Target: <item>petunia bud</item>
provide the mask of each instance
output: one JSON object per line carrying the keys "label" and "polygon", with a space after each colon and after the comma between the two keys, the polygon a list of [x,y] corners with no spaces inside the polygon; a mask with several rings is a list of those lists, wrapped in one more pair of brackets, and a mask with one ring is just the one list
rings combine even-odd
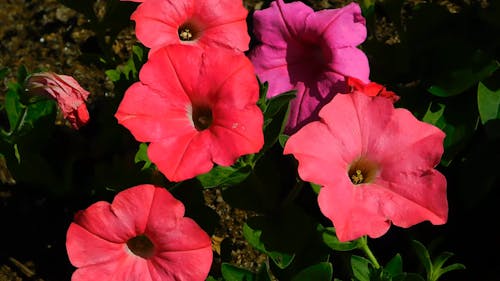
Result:
{"label": "petunia bud", "polygon": [[89,92],[82,88],[79,84],[73,77],[65,75],[61,75],[51,72],[41,72],[33,74],[28,78],[26,86],[27,91],[34,95],[46,96],[55,100],[62,112],[65,119],[69,121],[73,128],[78,129],[89,121],[89,114],[85,102],[89,96]]}

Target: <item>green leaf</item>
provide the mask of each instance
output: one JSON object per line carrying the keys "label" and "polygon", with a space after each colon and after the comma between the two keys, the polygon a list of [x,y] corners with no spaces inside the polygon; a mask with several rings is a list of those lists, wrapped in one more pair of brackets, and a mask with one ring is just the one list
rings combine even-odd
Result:
{"label": "green leaf", "polygon": [[482,124],[484,124],[489,121],[500,118],[500,89],[494,90],[490,89],[480,81],[478,85],[477,95],[477,99],[479,112]]}
{"label": "green leaf", "polygon": [[120,78],[121,72],[115,69],[109,69],[111,70],[106,70],[105,73],[109,79],[113,82],[116,82],[120,80]]}
{"label": "green leaf", "polygon": [[451,257],[455,254],[448,252],[442,252],[433,262],[433,271],[431,274],[430,280],[432,281],[436,281],[444,274],[451,271],[458,270],[462,270],[466,267],[462,264],[456,263],[443,268],[444,263]]}
{"label": "green leaf", "polygon": [[229,186],[241,183],[243,181],[250,175],[251,171],[251,167],[247,165],[240,167],[236,168],[231,166],[228,167],[224,166],[215,166],[210,172],[197,176],[197,178],[200,182],[204,188],[210,188],[224,186]]}
{"label": "green leaf", "polygon": [[147,153],[148,145],[145,143],[141,143],[139,146],[139,148],[134,158],[134,162],[137,163],[141,162],[145,162],[142,168],[140,169],[143,170],[148,169],[152,164],[152,163],[149,158]]}
{"label": "green leaf", "polygon": [[291,281],[312,281],[310,280],[319,281],[328,281],[332,280],[333,274],[333,269],[331,263],[327,262],[323,262],[308,267],[304,269],[294,276]]}
{"label": "green leaf", "polygon": [[283,253],[276,251],[268,251],[265,246],[261,239],[262,234],[262,230],[258,229],[252,229],[246,222],[243,227],[243,235],[249,244],[256,249],[268,255],[278,267],[282,269],[288,267],[294,259],[294,254]]}
{"label": "green leaf", "polygon": [[10,127],[10,131],[14,130],[20,119],[23,105],[20,102],[20,97],[19,92],[21,91],[21,87],[18,83],[10,82],[8,84],[8,89],[5,98],[5,108]]}
{"label": "green leaf", "polygon": [[448,272],[458,270],[463,270],[467,268],[462,264],[458,263],[455,263],[444,268],[437,270],[435,274],[436,278],[432,280],[438,280],[439,278],[439,277]]}
{"label": "green leaf", "polygon": [[435,84],[429,87],[428,91],[434,95],[441,97],[447,97],[457,95],[462,93],[480,81],[488,77],[500,67],[500,64],[495,60],[489,60],[486,54],[480,51],[476,51],[466,62],[466,65],[463,66],[445,73],[437,80]]}
{"label": "green leaf", "polygon": [[351,267],[353,272],[354,278],[354,280],[361,281],[370,281],[370,267],[371,263],[368,259],[358,256],[355,255],[351,256]]}
{"label": "green leaf", "polygon": [[252,272],[242,268],[237,267],[233,265],[226,263],[222,263],[221,268],[221,272],[224,279],[224,280],[229,281],[253,281],[255,280],[255,276]]}
{"label": "green leaf", "polygon": [[265,143],[264,147],[261,151],[262,154],[269,148],[273,146],[279,139],[283,132],[286,124],[289,111],[289,106],[290,100],[295,97],[295,91],[291,91],[279,95],[267,100],[263,110],[264,118],[264,127],[263,125]]}
{"label": "green leaf", "polygon": [[426,248],[423,244],[416,240],[412,240],[412,244],[414,249],[415,250],[420,261],[424,267],[427,273],[429,274],[432,272],[433,268],[432,262],[429,253]]}
{"label": "green leaf", "polygon": [[323,241],[327,246],[334,250],[339,251],[350,251],[355,249],[360,248],[361,244],[359,243],[359,239],[357,240],[346,242],[340,242],[337,237],[335,231],[336,230],[332,227],[326,227],[328,228],[320,229]]}
{"label": "green leaf", "polygon": [[286,143],[290,136],[284,134],[280,134],[278,137],[278,140],[281,146],[282,147],[284,148]]}
{"label": "green leaf", "polygon": [[398,253],[388,262],[384,268],[384,271],[388,273],[389,273],[390,276],[396,276],[402,273],[403,273],[402,259],[400,254]]}

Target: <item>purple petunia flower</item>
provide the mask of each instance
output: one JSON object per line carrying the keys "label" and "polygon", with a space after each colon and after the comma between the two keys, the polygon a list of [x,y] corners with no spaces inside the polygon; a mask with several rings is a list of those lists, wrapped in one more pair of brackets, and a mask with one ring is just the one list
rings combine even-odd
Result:
{"label": "purple petunia flower", "polygon": [[322,106],[329,102],[336,93],[344,93],[348,90],[345,81],[346,76],[354,77],[366,83],[369,82],[369,65],[366,55],[356,47],[365,40],[367,32],[364,19],[358,4],[352,3],[342,8],[336,9],[327,9],[316,12],[301,2],[294,2],[285,4],[282,0],[272,2],[269,8],[254,12],[254,34],[260,43],[249,55],[255,67],[257,75],[261,81],[269,81],[268,98],[293,89],[297,90],[297,96],[292,102],[286,132],[293,133],[305,124],[318,119],[318,113]]}

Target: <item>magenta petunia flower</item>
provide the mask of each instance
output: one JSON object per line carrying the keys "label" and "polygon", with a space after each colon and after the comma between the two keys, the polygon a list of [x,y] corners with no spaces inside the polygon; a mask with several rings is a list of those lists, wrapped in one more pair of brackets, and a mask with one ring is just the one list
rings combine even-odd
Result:
{"label": "magenta petunia flower", "polygon": [[391,100],[381,96],[370,97],[360,92],[349,94],[340,94],[335,96],[331,102],[323,107],[319,114],[320,120],[309,123],[289,138],[284,149],[284,154],[293,154],[299,163],[298,173],[302,179],[321,185],[318,201],[322,213],[332,221],[340,241],[350,241],[365,235],[375,238],[381,236],[387,232],[391,224],[406,228],[426,220],[434,224],[444,224],[447,220],[448,207],[446,195],[446,178],[434,168],[440,161],[443,151],[444,133],[436,127],[418,120],[406,109],[395,109]]}
{"label": "magenta petunia flower", "polygon": [[72,281],[88,281],[103,280],[122,281],[129,280],[156,281],[181,280],[188,281],[205,280],[211,267],[212,257],[211,242],[209,236],[191,219],[184,216],[184,207],[182,203],[174,198],[166,189],[149,185],[140,185],[125,190],[117,194],[112,203],[102,201],[95,203],[85,210],[78,213],[68,229],[66,244],[68,255],[71,262],[77,269],[72,276]]}
{"label": "magenta petunia flower", "polygon": [[243,52],[247,50],[250,40],[247,29],[246,19],[248,12],[241,1],[227,0],[207,0],[203,1],[189,0],[148,0],[141,3],[131,17],[136,23],[135,29],[137,38],[153,52],[165,45],[176,44],[186,44],[199,46],[203,48],[210,46],[216,46],[234,49]]}
{"label": "magenta petunia flower", "polygon": [[148,157],[170,181],[182,181],[210,171],[214,163],[225,166],[231,166],[240,156],[258,152],[263,145],[263,115],[256,103],[259,97],[259,88],[252,64],[244,54],[221,48],[214,48],[205,52],[200,48],[182,45],[171,45],[160,49],[151,56],[140,72],[140,82],[133,84],[126,92],[116,114],[119,123],[128,128],[138,141],[149,142]]}
{"label": "magenta petunia flower", "polygon": [[358,4],[352,3],[340,9],[326,9],[315,12],[302,2],[294,2],[285,4],[282,0],[278,0],[271,3],[270,8],[254,12],[254,33],[260,44],[253,49],[250,56],[260,80],[269,82],[268,98],[293,89],[297,90],[297,96],[291,103],[290,115],[286,129],[287,133],[293,133],[305,124],[318,119],[317,115],[321,107],[330,101],[336,93],[344,93],[348,91],[345,82],[345,76],[355,77],[365,82],[369,82],[369,65],[366,55],[357,47],[365,40],[367,32],[364,19]]}
{"label": "magenta petunia flower", "polygon": [[82,88],[79,84],[73,77],[66,75],[61,75],[51,72],[42,72],[32,74],[27,81],[27,90],[33,94],[42,95],[52,98],[56,101],[65,119],[69,121],[73,128],[78,129],[89,121],[89,114],[85,102],[89,96],[89,92]]}

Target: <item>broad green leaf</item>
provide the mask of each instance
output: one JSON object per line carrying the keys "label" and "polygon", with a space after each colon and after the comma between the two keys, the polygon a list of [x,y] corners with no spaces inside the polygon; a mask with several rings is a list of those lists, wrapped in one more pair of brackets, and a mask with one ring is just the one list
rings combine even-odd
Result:
{"label": "broad green leaf", "polygon": [[224,166],[216,166],[212,168],[210,172],[197,176],[197,178],[200,182],[204,188],[210,188],[224,186],[229,186],[241,183],[244,180],[250,175],[251,171],[251,167],[247,165],[240,167],[236,168],[231,166],[228,167]]}
{"label": "broad green leaf", "polygon": [[120,78],[121,72],[115,69],[110,69],[105,71],[106,76],[113,82],[116,82],[120,80]]}
{"label": "broad green leaf", "polygon": [[294,89],[293,91],[289,91],[278,95],[268,99],[266,108],[264,112],[264,115],[265,119],[271,118],[273,117],[285,107],[286,108],[292,99],[296,97],[296,92]]}
{"label": "broad green leaf", "polygon": [[493,90],[489,88],[481,82],[479,82],[477,93],[477,99],[479,112],[482,124],[484,124],[489,121],[500,118],[500,89]]}
{"label": "broad green leaf", "polygon": [[134,162],[137,163],[141,162],[145,162],[141,170],[144,170],[150,167],[152,163],[149,158],[147,153],[148,145],[145,143],[141,143],[139,146],[139,148],[134,158]]}
{"label": "broad green leaf", "polygon": [[323,263],[316,264],[306,268],[301,271],[296,275],[293,277],[291,281],[312,281],[310,280],[319,281],[328,281],[332,280],[333,274],[333,269],[331,263],[327,262],[321,262]]}
{"label": "broad green leaf", "polygon": [[351,257],[351,266],[354,278],[354,280],[359,281],[370,281],[370,269],[369,265],[371,265],[371,263],[368,259],[358,256],[354,255],[352,256]]}
{"label": "broad green leaf", "polygon": [[279,139],[282,134],[286,124],[288,118],[289,110],[289,106],[290,100],[295,97],[295,91],[291,91],[279,95],[267,100],[263,110],[264,118],[264,136],[265,142],[264,147],[260,152],[263,153],[269,148],[273,146]]}
{"label": "broad green leaf", "polygon": [[256,280],[254,275],[251,271],[241,268],[235,266],[227,263],[222,263],[221,268],[221,272],[223,277],[225,281],[252,281]]}
{"label": "broad green leaf", "polygon": [[384,272],[385,271],[391,275],[389,276],[396,276],[402,273],[403,273],[403,268],[401,255],[398,253],[388,262],[384,268]]}
{"label": "broad green leaf", "polygon": [[8,89],[5,98],[5,108],[10,127],[10,131],[14,130],[14,129],[18,123],[21,116],[22,109],[24,106],[20,103],[20,99],[19,92],[21,91],[21,87],[18,83],[10,82],[8,84]]}
{"label": "broad green leaf", "polygon": [[433,85],[428,88],[428,91],[434,95],[441,97],[447,97],[457,95],[462,93],[480,81],[486,78],[499,68],[500,64],[495,60],[489,60],[484,53],[478,51],[472,55],[470,59],[466,61],[467,64],[459,68],[450,70],[449,72],[445,74]]}
{"label": "broad green leaf", "polygon": [[414,249],[415,250],[420,261],[428,274],[432,272],[433,268],[432,262],[429,253],[426,248],[423,244],[416,240],[412,240],[412,244]]}
{"label": "broad green leaf", "polygon": [[294,258],[294,254],[283,253],[276,251],[268,251],[265,246],[261,239],[262,234],[262,230],[258,229],[252,229],[246,222],[243,227],[243,235],[249,244],[256,249],[268,255],[274,262],[278,267],[283,269],[290,265]]}
{"label": "broad green leaf", "polygon": [[218,281],[220,280],[213,278],[215,277],[209,276],[208,277],[206,280],[207,281]]}
{"label": "broad green leaf", "polygon": [[351,241],[347,242],[340,242],[337,237],[335,231],[336,230],[332,227],[326,227],[328,228],[320,229],[323,241],[327,246],[334,250],[339,251],[350,251],[359,248],[361,245],[358,240]]}

